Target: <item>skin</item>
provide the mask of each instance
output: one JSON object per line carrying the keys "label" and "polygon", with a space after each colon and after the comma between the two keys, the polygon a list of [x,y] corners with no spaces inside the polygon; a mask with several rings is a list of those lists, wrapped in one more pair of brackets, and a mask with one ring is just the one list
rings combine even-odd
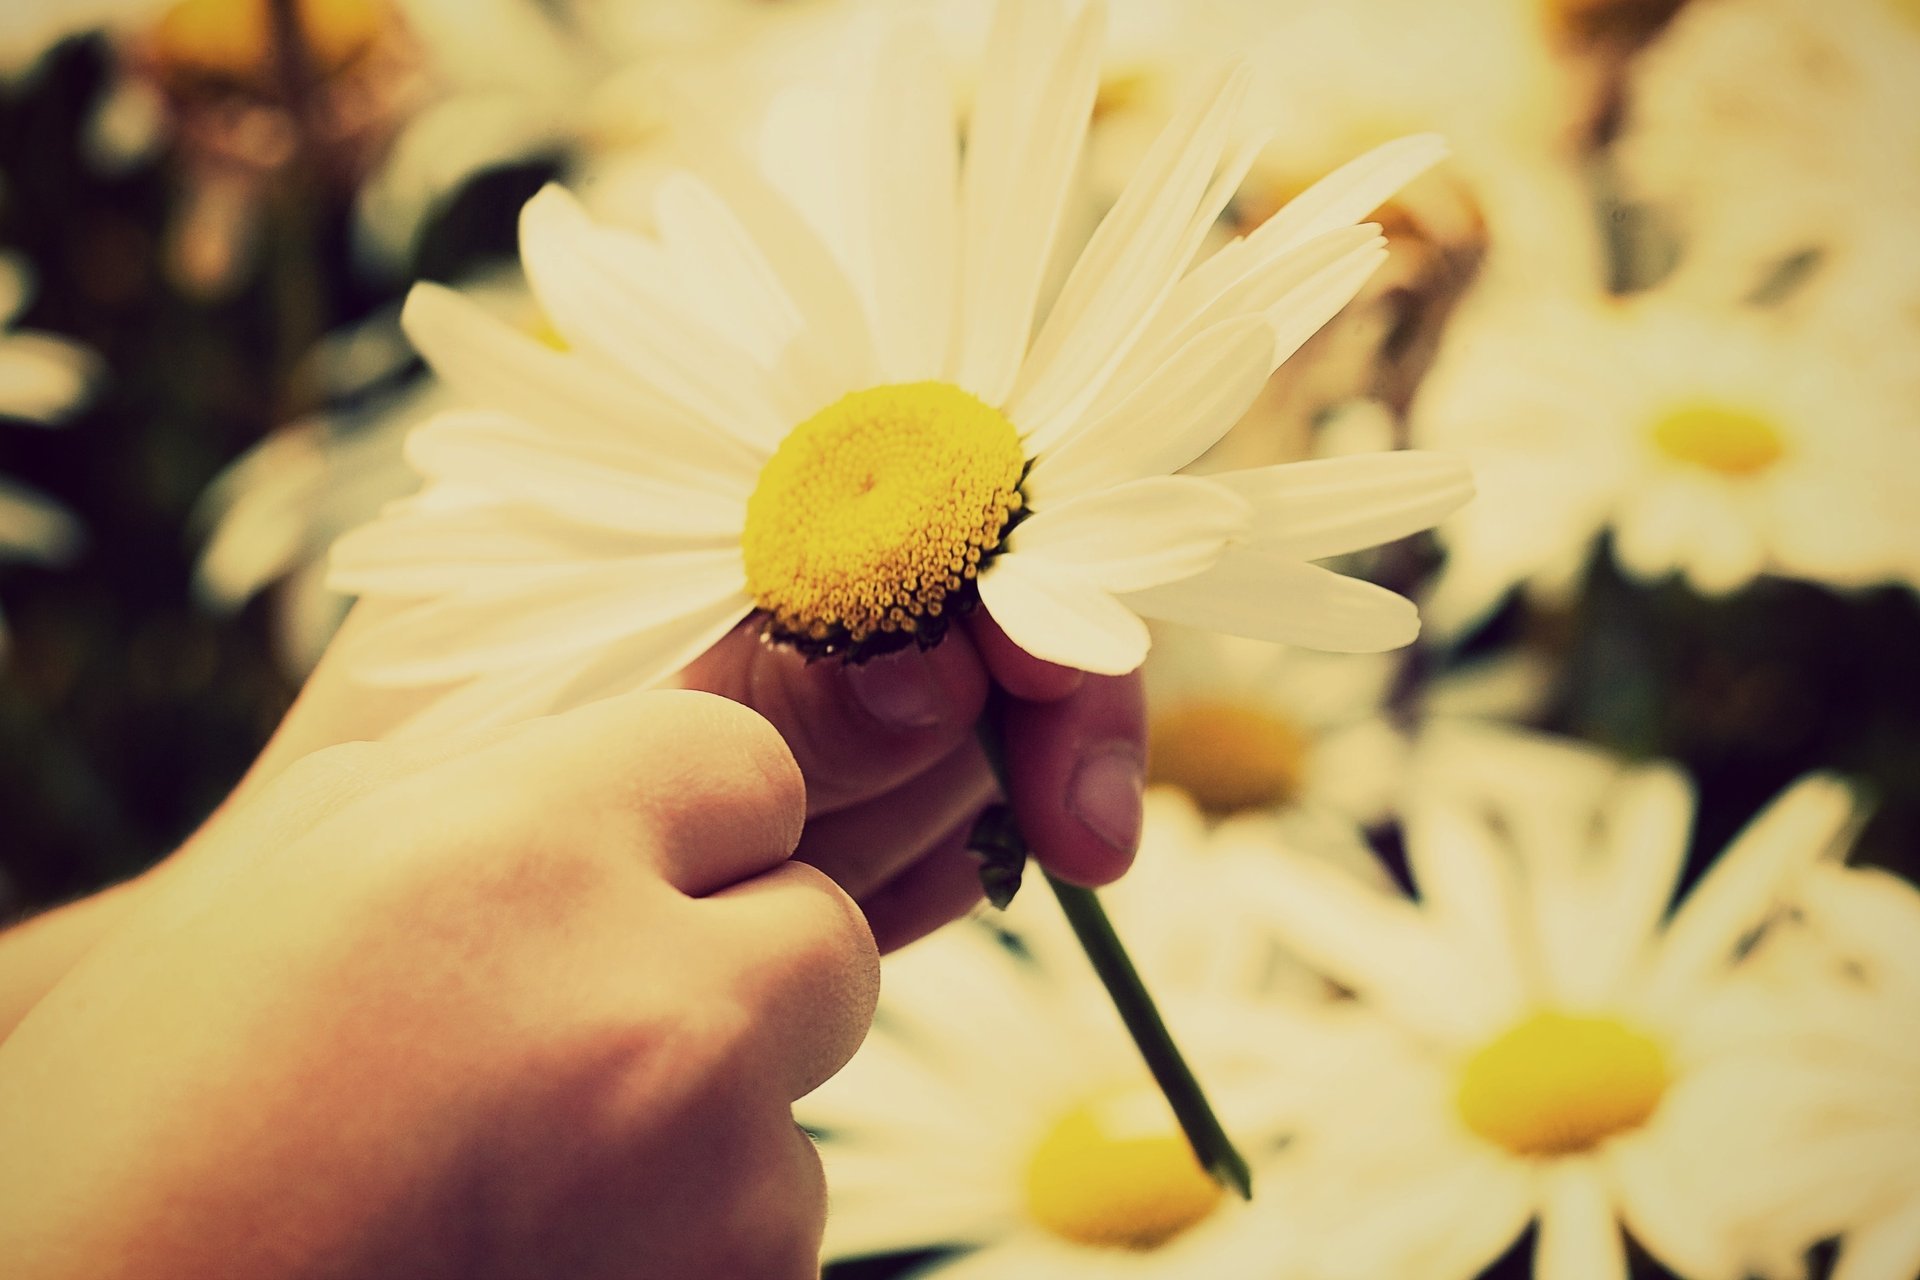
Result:
{"label": "skin", "polygon": [[0,1251],[17,1277],[522,1277],[814,1276],[825,1204],[819,1164],[788,1106],[845,1063],[870,1023],[877,992],[876,948],[898,947],[974,907],[981,897],[966,830],[998,791],[972,736],[991,695],[1006,738],[1011,802],[1048,868],[1079,883],[1105,884],[1126,870],[1138,837],[1145,715],[1137,677],[1102,679],[1030,659],[982,616],[935,648],[858,668],[805,661],[742,628],[688,669],[685,690],[631,695],[504,730],[427,742],[379,742],[425,695],[358,687],[330,655],[231,798],[184,847],[144,876],[0,934]]}
{"label": "skin", "polygon": [[[688,668],[681,683],[730,698],[763,714],[786,739],[808,784],[807,826],[798,856],[834,877],[862,906],[883,952],[898,948],[973,909],[981,900],[974,861],[964,848],[972,819],[999,794],[973,735],[993,690],[997,690],[1014,808],[1041,862],[1064,878],[1093,887],[1112,882],[1131,864],[1140,822],[1139,779],[1145,760],[1145,708],[1139,676],[1099,677],[1034,659],[1019,649],[982,612],[931,651],[890,656],[858,669],[834,662],[808,663],[792,650],[764,645],[749,622]],[[0,1037],[20,1020],[86,952],[111,933],[147,892],[188,864],[224,818],[296,761],[328,745],[379,738],[421,705],[433,691],[370,689],[348,679],[336,641],[257,761],[219,812],[179,851],[143,876],[0,933]],[[1090,826],[1073,788],[1089,761],[1131,763],[1135,785],[1103,788],[1111,813]],[[347,623],[342,640],[376,620],[363,606]]]}
{"label": "skin", "polygon": [[878,992],[877,954],[861,912],[823,873],[789,858],[805,816],[804,784],[790,752],[763,719],[723,698],[674,691],[629,695],[474,741],[343,745],[312,753],[231,807],[177,872],[152,886],[0,1045],[0,1248],[18,1278],[203,1277],[798,1277],[815,1275],[825,1195],[818,1161],[789,1104],[841,1066],[865,1034]]}

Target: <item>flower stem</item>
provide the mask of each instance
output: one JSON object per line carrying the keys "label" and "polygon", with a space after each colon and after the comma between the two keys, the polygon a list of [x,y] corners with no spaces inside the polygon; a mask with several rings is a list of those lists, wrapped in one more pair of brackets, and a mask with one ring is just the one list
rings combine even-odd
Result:
{"label": "flower stem", "polygon": [[[1250,1168],[1219,1122],[1198,1081],[1179,1050],[1094,891],[1063,881],[1046,871],[1045,876],[1084,951],[1152,1075],[1169,1104],[1200,1165],[1218,1183],[1244,1200],[1251,1200]],[[1019,887],[1020,873],[1029,849],[1009,806],[999,804],[982,816],[970,843],[982,860],[982,882],[995,906],[1005,907]],[[979,740],[1004,794],[1008,793],[1003,739],[993,709],[989,709],[978,725]]]}

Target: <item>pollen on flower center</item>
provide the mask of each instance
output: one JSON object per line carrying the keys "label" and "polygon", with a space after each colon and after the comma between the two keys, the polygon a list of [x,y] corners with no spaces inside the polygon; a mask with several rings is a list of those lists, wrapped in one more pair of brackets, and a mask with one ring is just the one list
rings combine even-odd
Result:
{"label": "pollen on flower center", "polygon": [[1477,1134],[1521,1156],[1565,1155],[1584,1151],[1614,1135],[1638,1127],[1653,1114],[1670,1080],[1665,1053],[1654,1039],[1614,1018],[1541,1012],[1528,1017],[1480,1049],[1468,1060],[1461,1077],[1456,1103],[1464,1123]]}
{"label": "pollen on flower center", "polygon": [[1702,404],[1678,408],[1658,420],[1651,431],[1656,445],[1670,457],[1729,477],[1744,478],[1765,471],[1785,454],[1785,444],[1779,431],[1768,419],[1749,411],[1720,405]]}
{"label": "pollen on flower center", "polygon": [[1311,745],[1309,737],[1294,724],[1270,712],[1221,700],[1205,699],[1182,703],[1152,717],[1149,727],[1149,780],[1183,789],[1204,812],[1218,816],[1286,803],[1298,797]]}
{"label": "pollen on flower center", "polygon": [[1036,1146],[1028,1164],[1025,1189],[1029,1212],[1038,1223],[1062,1239],[1085,1246],[1144,1251],[1158,1248],[1206,1218],[1221,1200],[1221,1188],[1205,1173],[1176,1127],[1165,1102],[1156,1094],[1142,1091],[1101,1097],[1073,1108],[1059,1119]]}
{"label": "pollen on flower center", "polygon": [[743,552],[749,589],[759,607],[771,615],[777,634],[827,652],[885,637],[902,638],[931,629],[970,584],[1022,503],[1019,486],[1026,460],[1017,431],[1004,415],[957,387],[940,381],[877,387],[849,394],[793,429],[766,464],[747,505]]}

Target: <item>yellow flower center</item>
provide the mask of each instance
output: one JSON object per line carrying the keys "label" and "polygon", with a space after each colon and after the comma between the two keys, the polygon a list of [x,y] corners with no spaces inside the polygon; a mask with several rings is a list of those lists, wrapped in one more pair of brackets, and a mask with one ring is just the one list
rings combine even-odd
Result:
{"label": "yellow flower center", "polygon": [[1656,445],[1670,457],[1729,477],[1742,478],[1762,472],[1778,461],[1786,451],[1781,434],[1769,420],[1749,411],[1713,404],[1686,406],[1667,414],[1655,423],[1652,434]]}
{"label": "yellow flower center", "polygon": [[1219,700],[1198,700],[1180,704],[1154,717],[1149,726],[1149,780],[1183,789],[1204,812],[1217,816],[1288,803],[1299,796],[1312,740],[1292,723],[1268,711]]}
{"label": "yellow flower center", "polygon": [[976,578],[983,558],[996,548],[1009,521],[1020,508],[1025,455],[1018,434],[1004,415],[957,387],[940,381],[878,387],[849,394],[793,429],[768,461],[748,502],[742,545],[748,586],[758,606],[772,616],[777,634],[831,652],[878,637],[922,634]]}
{"label": "yellow flower center", "polygon": [[[161,16],[152,33],[155,52],[162,63],[178,70],[245,80],[273,74],[273,25],[268,0],[180,0]],[[339,70],[363,53],[392,22],[386,0],[298,0],[296,11],[307,51],[317,69],[325,73]]]}
{"label": "yellow flower center", "polygon": [[1476,1052],[1465,1065],[1456,1100],[1462,1118],[1472,1132],[1521,1156],[1560,1156],[1584,1151],[1617,1134],[1638,1127],[1653,1114],[1670,1080],[1665,1054],[1656,1040],[1616,1019],[1541,1011],[1527,1018]]}
{"label": "yellow flower center", "polygon": [[1154,1093],[1135,1091],[1099,1098],[1071,1109],[1048,1131],[1033,1152],[1026,1174],[1026,1198],[1032,1218],[1057,1236],[1083,1246],[1145,1251],[1158,1248],[1206,1218],[1221,1200],[1221,1188],[1205,1173],[1178,1131],[1164,1100]]}

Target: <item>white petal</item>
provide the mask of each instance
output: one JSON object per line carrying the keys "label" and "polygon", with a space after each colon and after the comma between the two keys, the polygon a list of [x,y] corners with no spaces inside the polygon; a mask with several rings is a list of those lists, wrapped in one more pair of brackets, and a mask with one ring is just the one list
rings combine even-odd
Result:
{"label": "white petal", "polygon": [[859,294],[827,247],[754,162],[743,154],[730,131],[712,119],[712,105],[697,93],[673,92],[675,130],[684,140],[686,154],[698,156],[701,175],[710,184],[762,254],[786,295],[800,307],[808,336],[803,364],[824,389],[819,398],[821,405],[849,390],[874,384],[872,337]]}
{"label": "white petal", "polygon": [[1404,185],[1448,155],[1445,140],[1437,133],[1408,136],[1382,145],[1347,163],[1291,200],[1250,235],[1247,244],[1250,251],[1266,251],[1269,245],[1296,245],[1363,217],[1384,203]]}
{"label": "white petal", "polygon": [[[752,602],[743,594],[730,596],[623,640],[606,649],[486,674],[446,694],[398,726],[390,737],[413,738],[449,733],[469,733],[557,712],[622,690],[658,686],[718,640],[752,610]],[[618,676],[621,689],[608,688],[609,679]]]}
{"label": "white petal", "polygon": [[371,683],[405,685],[442,683],[526,664],[550,662],[695,615],[741,593],[745,577],[737,548],[638,557],[579,565],[574,571],[527,582],[443,597],[409,608],[356,637],[348,661],[358,677]]}
{"label": "white petal", "polygon": [[48,425],[85,401],[99,375],[99,361],[86,349],[53,335],[34,332],[0,333],[0,415]]}
{"label": "white petal", "polygon": [[1845,1239],[1840,1257],[1832,1273],[1831,1280],[1876,1280],[1920,1274],[1920,1201],[1910,1201],[1897,1211],[1874,1223],[1850,1233]]}
{"label": "white petal", "polygon": [[1061,494],[1107,486],[1149,475],[1168,475],[1196,459],[1238,421],[1259,394],[1272,370],[1273,331],[1263,317],[1245,317],[1220,324],[1196,337],[1139,384],[1133,392],[1105,414],[1070,436],[1059,447],[1039,455],[1023,488],[1040,503]]}
{"label": "white petal", "polygon": [[21,559],[50,564],[63,562],[75,553],[82,539],[79,523],[58,504],[38,493],[0,477],[0,559]]}
{"label": "white petal", "polygon": [[1406,846],[1415,884],[1428,919],[1461,953],[1475,958],[1475,978],[1490,998],[1516,1011],[1523,1001],[1540,995],[1526,981],[1537,971],[1537,962],[1520,928],[1519,896],[1510,855],[1484,820],[1464,807],[1438,801],[1416,806],[1407,816]]}
{"label": "white petal", "polygon": [[33,282],[31,270],[26,261],[17,254],[0,253],[0,331],[12,324],[24,309],[32,296]]}
{"label": "white petal", "polygon": [[1599,1170],[1586,1160],[1561,1159],[1542,1170],[1543,1196],[1534,1260],[1534,1275],[1540,1280],[1628,1280],[1629,1272],[1624,1240]]}
{"label": "white petal", "polygon": [[1418,612],[1411,602],[1378,586],[1310,565],[1253,550],[1231,546],[1213,568],[1192,578],[1128,595],[1124,602],[1144,616],[1245,637],[1340,652],[1376,652],[1403,646],[1413,641],[1419,630]]}
{"label": "white petal", "polygon": [[1157,476],[1086,494],[1036,512],[1016,528],[1007,545],[1024,559],[1040,558],[1106,592],[1135,591],[1199,574],[1216,562],[1229,541],[1244,531],[1249,510],[1241,500],[1203,480],[1187,477]]}
{"label": "white petal", "polygon": [[651,474],[651,459],[584,440],[545,436],[516,418],[480,413],[444,414],[412,432],[406,443],[406,459],[430,479],[476,486],[506,501],[530,503],[567,519],[655,538],[705,539],[738,535],[744,523],[746,495],[712,486],[697,487]]}
{"label": "white petal", "polygon": [[550,185],[528,202],[521,213],[521,256],[527,275],[555,328],[573,347],[599,353],[672,402],[752,447],[771,450],[791,426],[767,375],[733,342],[660,296],[661,278],[667,272],[659,250],[639,238],[599,228],[568,192]]}
{"label": "white petal", "polygon": [[1004,405],[1025,352],[1040,287],[1061,223],[1098,84],[1104,5],[1086,4],[1069,20],[1061,0],[1025,0],[996,6],[970,129],[963,180],[960,271],[961,323],[953,380],[989,404]]}
{"label": "white petal", "polygon": [[751,450],[664,397],[616,371],[552,349],[497,319],[471,300],[442,286],[422,283],[411,290],[401,319],[408,336],[437,374],[472,405],[512,415],[561,436],[646,449],[676,474],[734,476],[750,484],[764,455]]}
{"label": "white petal", "polygon": [[1415,450],[1322,459],[1219,474],[1209,478],[1246,498],[1255,511],[1251,543],[1291,559],[1316,560],[1379,545],[1431,527],[1473,496],[1472,476],[1463,459],[1447,454]]}
{"label": "white petal", "polygon": [[1248,878],[1235,909],[1253,914],[1274,931],[1283,944],[1318,971],[1360,994],[1394,1021],[1449,1041],[1469,1040],[1498,1019],[1498,1009],[1484,1002],[1471,972],[1410,900],[1376,890],[1323,860],[1288,849],[1274,849],[1265,874]]}
{"label": "white petal", "polygon": [[1645,998],[1654,1009],[1672,1013],[1699,984],[1729,962],[1738,943],[1777,910],[1798,876],[1841,845],[1857,815],[1853,793],[1838,778],[1815,774],[1795,784],[1749,824],[1694,887],[1669,924],[1646,979]]}
{"label": "white petal", "polygon": [[1138,668],[1149,648],[1148,630],[1138,616],[1076,571],[1009,552],[996,557],[978,579],[982,603],[999,626],[1026,652],[1044,660],[1099,674],[1120,675]]}
{"label": "white petal", "polygon": [[[1151,147],[1077,261],[1024,364],[1008,412],[1038,448],[1057,436],[1096,392],[1150,321],[1233,192],[1213,183],[1248,84],[1249,69],[1237,65],[1174,116]],[[1209,195],[1219,203],[1210,207],[1200,202]]]}
{"label": "white petal", "polygon": [[1360,289],[1387,258],[1386,244],[1382,241],[1358,249],[1317,272],[1267,310],[1266,314],[1273,325],[1275,336],[1274,363],[1276,367],[1289,358],[1357,295]]}
{"label": "white petal", "polygon": [[957,128],[950,82],[931,33],[902,23],[894,25],[880,55],[878,80],[870,113],[870,190],[873,200],[870,227],[875,270],[877,356],[882,379],[892,383],[938,378],[945,372],[955,316],[957,253]]}
{"label": "white petal", "polygon": [[1579,885],[1577,910],[1569,913],[1572,927],[1561,939],[1546,939],[1562,960],[1557,967],[1562,977],[1561,1000],[1575,1007],[1593,1007],[1607,1000],[1639,961],[1667,911],[1683,864],[1692,825],[1692,795],[1683,778],[1672,769],[1643,769],[1621,783],[1619,793],[1608,803],[1599,853],[1599,876]]}
{"label": "white petal", "polygon": [[505,509],[495,506],[449,510],[403,504],[333,542],[328,586],[348,594],[421,598],[562,576],[588,561],[617,559],[644,550],[669,550],[669,546],[637,547],[633,538],[540,517],[539,513],[523,508]]}
{"label": "white petal", "polygon": [[[1143,335],[1133,357],[1136,364],[1148,367],[1191,339],[1193,335],[1226,319],[1268,312],[1334,266],[1377,255],[1383,244],[1377,225],[1369,224],[1336,229],[1269,258],[1248,259],[1244,243],[1233,243],[1181,280]],[[1114,380],[1116,389],[1127,381],[1124,373]],[[1222,260],[1236,267],[1230,271],[1221,269]]]}

